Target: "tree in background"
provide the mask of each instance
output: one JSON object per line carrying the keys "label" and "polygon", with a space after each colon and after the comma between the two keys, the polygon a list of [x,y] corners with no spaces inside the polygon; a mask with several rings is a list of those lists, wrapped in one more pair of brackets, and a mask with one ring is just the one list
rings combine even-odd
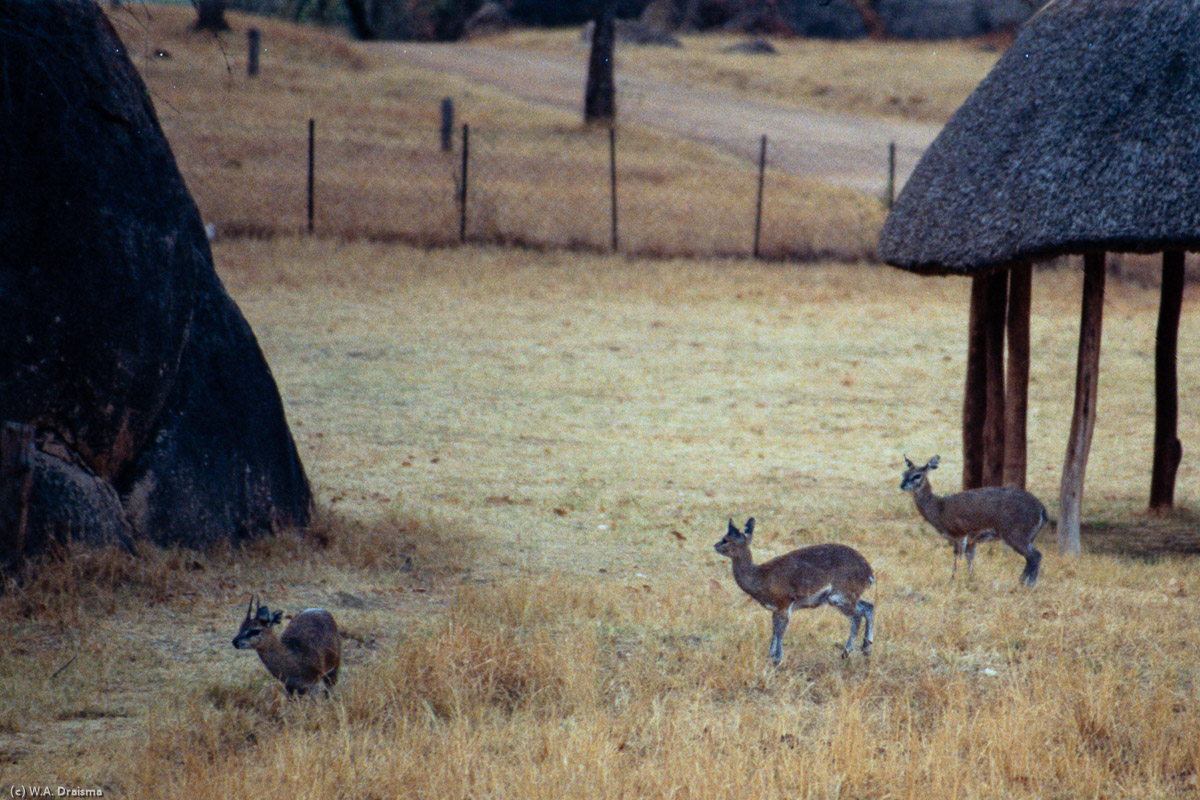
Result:
{"label": "tree in background", "polygon": [[880,0],[849,0],[850,4],[862,20],[870,38],[878,40],[885,39],[888,35],[887,26],[880,14],[878,8]]}
{"label": "tree in background", "polygon": [[[698,31],[725,29],[747,33],[835,38],[873,37],[930,38],[971,36],[1014,29],[1046,0],[830,0],[612,0],[617,19],[645,17],[656,29]],[[356,38],[450,42],[461,37],[472,14],[478,11],[484,0],[190,0],[195,6],[219,5],[240,10],[349,26]],[[516,25],[546,27],[580,25],[596,17],[596,0],[496,0]]]}
{"label": "tree in background", "polygon": [[229,30],[229,26],[225,18],[226,0],[191,0],[197,12],[197,17],[192,29],[216,32]]}
{"label": "tree in background", "polygon": [[584,118],[587,123],[612,123],[616,116],[615,86],[613,61],[615,38],[615,0],[595,0],[594,22],[584,102]]}
{"label": "tree in background", "polygon": [[[595,0],[501,0],[514,20],[523,25],[548,26],[578,25],[595,18]],[[650,0],[615,0],[614,4],[616,16],[626,18],[638,16]]]}
{"label": "tree in background", "polygon": [[345,0],[345,5],[349,18],[352,31],[358,39],[368,41],[376,38],[374,27],[371,23],[371,15],[368,10],[367,0]]}
{"label": "tree in background", "polygon": [[345,18],[356,38],[363,40],[395,40],[452,41],[461,37],[467,20],[482,5],[482,0],[340,0],[345,12]]}

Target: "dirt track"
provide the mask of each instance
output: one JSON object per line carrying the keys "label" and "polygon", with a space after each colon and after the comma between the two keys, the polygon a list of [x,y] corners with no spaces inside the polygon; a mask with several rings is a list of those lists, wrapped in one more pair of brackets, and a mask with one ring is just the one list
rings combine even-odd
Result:
{"label": "dirt track", "polygon": [[[748,159],[757,159],[761,135],[769,136],[769,165],[795,174],[878,195],[885,191],[888,142],[897,142],[897,183],[899,188],[940,128],[934,124],[798,109],[738,96],[735,92],[694,85],[676,85],[652,76],[631,74],[617,67],[618,106],[623,117],[693,139],[720,146]],[[478,44],[415,45],[407,43],[386,45],[390,54],[403,62],[438,71],[456,73],[533,101],[567,109],[581,108],[587,52],[581,47],[578,58],[544,55]]]}

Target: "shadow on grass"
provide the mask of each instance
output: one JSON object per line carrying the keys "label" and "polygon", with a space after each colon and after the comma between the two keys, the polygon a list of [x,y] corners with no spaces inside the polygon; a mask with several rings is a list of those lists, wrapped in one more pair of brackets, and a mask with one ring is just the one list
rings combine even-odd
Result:
{"label": "shadow on grass", "polygon": [[1128,519],[1093,521],[1080,527],[1083,547],[1090,552],[1137,557],[1200,554],[1200,513],[1185,509],[1177,509],[1164,513],[1144,513]]}

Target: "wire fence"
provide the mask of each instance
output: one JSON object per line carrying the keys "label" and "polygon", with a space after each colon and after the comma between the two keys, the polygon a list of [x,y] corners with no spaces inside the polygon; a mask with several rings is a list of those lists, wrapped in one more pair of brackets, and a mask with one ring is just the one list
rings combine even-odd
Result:
{"label": "wire fence", "polygon": [[[672,151],[644,147],[619,129],[571,127],[533,132],[519,126],[461,125],[423,132],[384,130],[349,119],[326,123],[312,119],[291,127],[248,132],[244,141],[222,140],[221,152],[203,156],[217,160],[224,169],[197,169],[187,177],[205,217],[224,235],[268,236],[289,232],[406,242],[429,246],[483,243],[674,256],[724,255],[803,260],[824,257],[855,259],[873,257],[878,230],[891,200],[804,180],[772,167],[773,144],[765,136],[753,145],[759,156],[757,164],[682,147]],[[294,174],[296,191],[280,191],[281,174]]]}

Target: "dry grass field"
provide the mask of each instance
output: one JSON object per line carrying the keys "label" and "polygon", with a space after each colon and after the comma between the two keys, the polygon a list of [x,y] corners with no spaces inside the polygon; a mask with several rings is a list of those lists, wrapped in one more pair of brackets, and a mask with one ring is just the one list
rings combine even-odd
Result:
{"label": "dry grass field", "polygon": [[[228,551],[73,551],[6,586],[0,598],[0,784],[101,789],[108,798],[1163,798],[1200,796],[1200,675],[1196,667],[1200,565],[1168,549],[1195,528],[1197,466],[1185,455],[1174,516],[1147,517],[1156,291],[1116,280],[1107,295],[1099,416],[1085,498],[1085,555],[1061,558],[1048,528],[1037,542],[1045,557],[1036,588],[1017,587],[1022,560],[1000,543],[982,548],[973,579],[949,580],[953,555],[897,489],[903,457],[944,456],[934,488],[957,487],[968,286],[961,280],[919,278],[878,265],[641,258],[480,246],[434,249],[355,235],[295,236],[280,228],[267,237],[225,237],[213,246],[220,275],[260,338],[317,495],[318,519],[311,529]],[[873,655],[838,659],[846,621],[830,609],[795,613],[780,668],[770,666],[768,614],[741,594],[713,545],[730,519],[758,518],[758,559],[831,540],[855,546],[874,564],[877,631]],[[1034,273],[1029,486],[1053,511],[1070,413],[1080,277],[1070,265]],[[289,701],[255,658],[230,646],[250,592],[291,612],[322,605],[336,616],[345,636],[342,679],[331,698]],[[157,61],[144,69],[182,166],[206,211],[220,208],[224,179],[200,164],[243,132],[252,141],[254,113],[232,95],[205,133],[187,92],[173,92]],[[297,43],[279,57],[297,76],[275,94],[303,108],[332,102],[315,58],[354,65],[359,51],[319,34],[280,28]],[[1181,436],[1187,454],[1200,437],[1197,313],[1185,306],[1181,335]],[[275,198],[267,145],[254,171]],[[249,215],[248,201],[231,188],[230,208]]]}
{"label": "dry grass field", "polygon": [[[111,15],[145,79],[203,217],[227,235],[291,235],[306,229],[307,120],[316,120],[316,231],[321,234],[428,245],[456,243],[459,238],[457,189],[461,171],[457,133],[454,152],[441,152],[439,134],[441,98],[454,97],[457,122],[471,125],[467,237],[470,241],[601,250],[610,247],[608,131],[586,128],[580,118],[432,72],[394,66],[385,45],[359,47],[330,34],[258,18],[265,48],[259,77],[245,76],[245,30],[251,21],[231,13],[237,31],[219,39],[186,32],[190,10],[131,4]],[[717,148],[683,141],[637,125],[623,124],[619,130],[618,163],[621,250],[628,253],[680,255],[746,253],[752,248],[757,176],[746,164]],[[885,212],[879,200],[768,169],[760,251],[772,258],[829,255],[851,261],[871,254]]]}

